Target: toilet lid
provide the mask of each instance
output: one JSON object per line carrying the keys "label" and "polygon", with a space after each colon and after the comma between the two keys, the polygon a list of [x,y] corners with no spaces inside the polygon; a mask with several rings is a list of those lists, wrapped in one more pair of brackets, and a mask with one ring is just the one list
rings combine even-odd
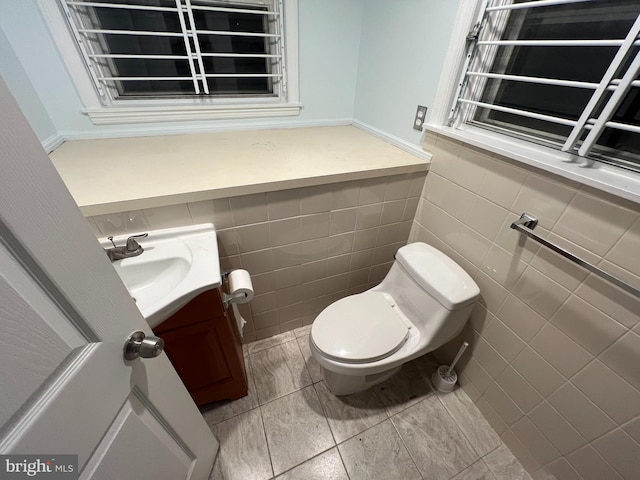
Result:
{"label": "toilet lid", "polygon": [[315,320],[312,326],[311,338],[315,346],[326,356],[342,362],[355,363],[372,362],[386,357],[397,351],[404,343],[409,335],[410,325],[397,314],[397,307],[391,296],[380,292],[366,292],[341,299],[327,307]]}

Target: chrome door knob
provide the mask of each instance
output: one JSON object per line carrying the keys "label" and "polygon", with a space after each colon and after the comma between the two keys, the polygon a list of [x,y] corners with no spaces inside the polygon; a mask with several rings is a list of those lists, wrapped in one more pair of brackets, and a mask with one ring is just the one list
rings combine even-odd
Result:
{"label": "chrome door knob", "polygon": [[124,346],[124,358],[127,360],[133,360],[139,357],[146,358],[150,358],[157,357],[164,350],[164,340],[158,337],[152,336],[146,336],[144,332],[140,331],[135,331],[126,340]]}

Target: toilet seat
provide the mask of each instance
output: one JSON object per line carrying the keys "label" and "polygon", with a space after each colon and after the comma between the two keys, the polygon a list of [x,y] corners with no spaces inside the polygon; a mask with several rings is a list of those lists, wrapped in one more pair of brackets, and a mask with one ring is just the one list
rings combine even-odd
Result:
{"label": "toilet seat", "polygon": [[365,292],[341,299],[327,307],[314,321],[310,337],[315,347],[326,357],[345,363],[365,363],[377,361],[391,355],[401,348],[409,336],[411,324],[398,313],[398,308],[390,295],[380,292]]}

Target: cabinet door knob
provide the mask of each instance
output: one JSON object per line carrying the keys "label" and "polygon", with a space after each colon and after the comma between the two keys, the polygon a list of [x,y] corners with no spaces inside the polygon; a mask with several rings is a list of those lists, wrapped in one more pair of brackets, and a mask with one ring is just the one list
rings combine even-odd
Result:
{"label": "cabinet door knob", "polygon": [[146,336],[144,332],[140,331],[134,332],[126,339],[123,350],[124,358],[127,360],[133,360],[139,357],[146,358],[153,358],[158,356],[164,350],[164,340],[158,337],[152,336]]}

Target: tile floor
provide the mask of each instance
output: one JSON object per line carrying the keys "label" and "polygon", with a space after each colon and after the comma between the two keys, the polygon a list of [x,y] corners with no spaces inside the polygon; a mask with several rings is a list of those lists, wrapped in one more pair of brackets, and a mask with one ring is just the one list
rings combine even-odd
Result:
{"label": "tile floor", "polygon": [[362,393],[339,398],[332,395],[323,381],[320,367],[311,356],[308,344],[309,326],[245,345],[245,355],[249,376],[249,395],[236,401],[214,403],[203,408],[203,415],[220,442],[221,447],[211,475],[212,480],[295,480],[394,480],[432,479],[437,480],[514,480],[530,478],[462,390],[447,394],[434,394],[427,381],[435,367],[433,360],[427,356],[408,363],[391,379]]}

